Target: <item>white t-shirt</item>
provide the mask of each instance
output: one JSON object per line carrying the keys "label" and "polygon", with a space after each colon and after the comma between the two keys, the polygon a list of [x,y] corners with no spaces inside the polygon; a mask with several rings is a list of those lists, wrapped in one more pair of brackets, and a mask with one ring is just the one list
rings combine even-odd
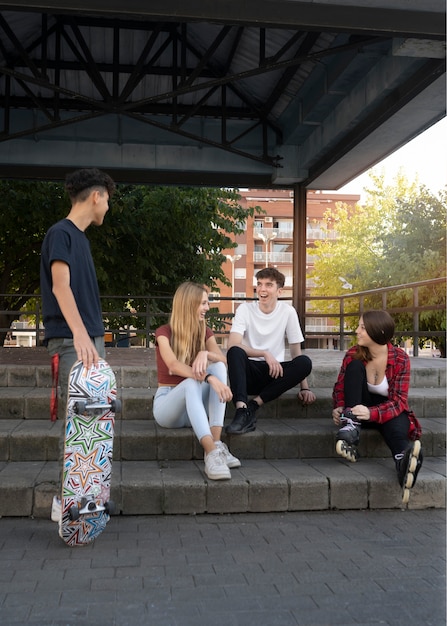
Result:
{"label": "white t-shirt", "polygon": [[374,384],[367,383],[368,390],[372,393],[386,397],[388,397],[388,393],[389,387],[387,379],[385,375],[382,381],[382,382],[377,385],[372,385]]}
{"label": "white t-shirt", "polygon": [[[297,313],[294,307],[283,301],[278,301],[274,310],[268,314],[263,313],[260,309],[258,300],[253,302],[240,304],[236,311],[233,321],[231,331],[241,334],[243,338],[242,343],[254,349],[269,351],[279,362],[284,361],[285,355],[285,337],[289,344],[300,343],[304,341]],[[265,360],[260,357],[249,357],[258,360]]]}

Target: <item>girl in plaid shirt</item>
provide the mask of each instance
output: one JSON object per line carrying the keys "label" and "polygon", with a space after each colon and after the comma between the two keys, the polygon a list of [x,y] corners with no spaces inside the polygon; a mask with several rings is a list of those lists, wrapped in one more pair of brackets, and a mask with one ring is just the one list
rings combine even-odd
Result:
{"label": "girl in plaid shirt", "polygon": [[361,428],[376,428],[382,435],[394,458],[399,482],[403,490],[402,501],[405,505],[409,501],[410,490],[414,485],[423,460],[421,441],[421,426],[408,404],[408,396],[410,377],[410,360],[405,351],[391,344],[391,340],[394,334],[394,321],[387,311],[366,311],[360,319],[356,332],[357,336],[357,345],[349,349],[345,354],[339,374],[333,390],[333,406],[332,417],[335,424],[340,427],[337,436],[336,452],[353,463],[359,458],[357,446],[359,442]]}

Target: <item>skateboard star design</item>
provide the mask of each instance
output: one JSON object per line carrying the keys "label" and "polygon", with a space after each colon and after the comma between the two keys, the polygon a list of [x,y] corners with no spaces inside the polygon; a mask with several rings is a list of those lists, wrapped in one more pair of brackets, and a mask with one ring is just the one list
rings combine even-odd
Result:
{"label": "skateboard star design", "polygon": [[115,411],[120,410],[120,403],[117,399],[115,374],[106,361],[100,359],[98,365],[87,370],[79,360],[71,368],[69,380],[67,409],[66,413],[63,479],[61,503],[62,511],[59,533],[64,542],[70,546],[86,545],[96,539],[106,526],[114,509],[113,503],[110,499]]}
{"label": "skateboard star design", "polygon": [[82,488],[85,489],[89,481],[93,483],[95,482],[95,477],[103,471],[97,459],[99,451],[94,450],[85,456],[78,454],[74,455],[73,464],[70,468],[67,468],[71,476],[72,485],[77,483],[76,478],[78,477]]}
{"label": "skateboard star design", "polygon": [[72,433],[67,433],[66,436],[67,443],[70,447],[81,446],[85,453],[97,445],[99,446],[101,442],[107,442],[110,438],[110,422],[106,421],[100,422],[94,418],[92,419],[85,418],[81,415],[79,415],[77,420],[72,422]]}

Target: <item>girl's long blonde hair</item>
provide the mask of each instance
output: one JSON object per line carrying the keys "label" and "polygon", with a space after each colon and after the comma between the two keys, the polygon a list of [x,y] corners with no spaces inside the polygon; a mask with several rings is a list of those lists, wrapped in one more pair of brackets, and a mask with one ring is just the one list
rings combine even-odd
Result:
{"label": "girl's long blonde hair", "polygon": [[208,292],[206,286],[196,283],[187,281],[181,284],[177,289],[173,298],[172,311],[170,316],[171,336],[171,347],[177,359],[182,363],[191,365],[199,351],[206,349],[205,341],[206,335],[206,325],[205,320],[198,320],[198,309],[202,301],[204,292]]}

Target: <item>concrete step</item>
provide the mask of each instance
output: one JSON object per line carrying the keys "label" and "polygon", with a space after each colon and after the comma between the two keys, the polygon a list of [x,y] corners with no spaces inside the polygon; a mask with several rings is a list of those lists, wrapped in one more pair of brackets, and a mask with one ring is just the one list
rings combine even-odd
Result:
{"label": "concrete step", "polygon": [[[52,384],[50,363],[48,359],[48,364],[32,364],[0,363],[0,387],[45,387],[50,388]],[[119,365],[110,361],[116,377],[118,387],[127,388],[157,388],[157,375],[154,363],[154,355],[150,354],[147,364]],[[446,388],[446,364],[444,359],[411,358],[410,388],[423,387]],[[309,377],[309,383],[313,388],[326,387],[332,387],[337,377],[343,354],[335,351],[310,350],[306,352],[313,361],[313,370]],[[0,348],[0,359],[2,353]],[[123,351],[118,354],[122,355]]]}
{"label": "concrete step", "polygon": [[[302,419],[293,418],[271,419],[259,419],[256,430],[248,434],[228,436],[224,433],[223,437],[233,453],[241,459],[283,459],[336,458],[335,447],[337,430],[329,417]],[[124,420],[116,422],[114,445],[114,460],[137,461],[194,460],[203,458],[203,451],[191,429],[167,429],[160,427],[152,420]],[[57,461],[59,457],[59,447],[63,434],[63,422],[46,420],[0,420],[0,461],[22,462],[31,461]],[[423,431],[422,440],[425,457],[445,456],[446,444],[446,420],[442,418],[421,418]],[[385,457],[390,453],[378,432],[364,429],[358,449],[362,458],[376,458]]]}
{"label": "concrete step", "polygon": [[[393,461],[389,458],[362,459],[353,465],[341,459],[316,458],[312,459],[244,460],[241,468],[231,471],[233,477],[227,481],[209,481],[203,473],[203,461],[123,461],[113,463],[112,496],[118,513],[125,515],[227,513],[289,511],[306,511],[336,509],[401,509],[401,490],[398,484]],[[57,462],[36,461],[16,463],[0,463],[0,516],[29,516],[49,518],[52,498],[55,493],[59,467]],[[442,457],[425,459],[416,484],[412,491],[408,509],[445,508],[445,462]]]}
{"label": "concrete step", "polygon": [[[25,387],[6,387],[0,388],[0,419],[15,419],[38,420],[49,419],[50,396],[51,392],[50,388]],[[312,386],[317,398],[316,402],[307,407],[302,407],[297,398],[297,388],[288,391],[275,401],[267,404],[259,412],[259,419],[264,418],[272,419],[285,417],[306,418],[312,418],[324,416],[330,416],[332,408],[332,387],[316,387]],[[155,388],[132,388],[126,387],[118,389],[118,396],[121,400],[122,406],[121,413],[117,415],[117,420],[153,419],[152,412],[152,405]],[[446,417],[446,392],[444,387],[416,387],[410,389],[409,395],[411,407],[419,418]],[[226,416],[229,420],[234,413],[234,406],[229,402],[226,411]],[[59,411],[60,419],[63,419],[64,408],[60,402]]]}
{"label": "concrete step", "polygon": [[[175,514],[289,511],[334,509],[401,508],[401,496],[392,459],[380,436],[375,432],[363,432],[360,446],[361,459],[352,465],[335,454],[335,428],[330,418],[332,389],[343,355],[334,351],[306,351],[312,359],[314,368],[309,381],[317,396],[317,401],[309,407],[302,407],[297,401],[295,388],[259,411],[257,431],[241,436],[224,437],[233,453],[242,460],[242,468],[232,471],[232,481],[208,481],[203,472],[202,450],[190,429],[166,430],[157,426],[152,417],[152,401],[156,386],[153,350],[113,350],[106,356],[115,370],[123,411],[117,416],[112,485],[113,498],[120,514]],[[48,356],[44,350],[0,350],[0,515],[48,517],[59,476],[58,452],[63,428],[63,418],[52,424],[49,419],[51,376]],[[446,383],[445,363],[438,359],[419,359],[412,359],[410,401],[423,427],[424,464],[410,500],[409,508],[445,507]],[[234,409],[229,403],[226,415],[227,424],[231,419]]]}

